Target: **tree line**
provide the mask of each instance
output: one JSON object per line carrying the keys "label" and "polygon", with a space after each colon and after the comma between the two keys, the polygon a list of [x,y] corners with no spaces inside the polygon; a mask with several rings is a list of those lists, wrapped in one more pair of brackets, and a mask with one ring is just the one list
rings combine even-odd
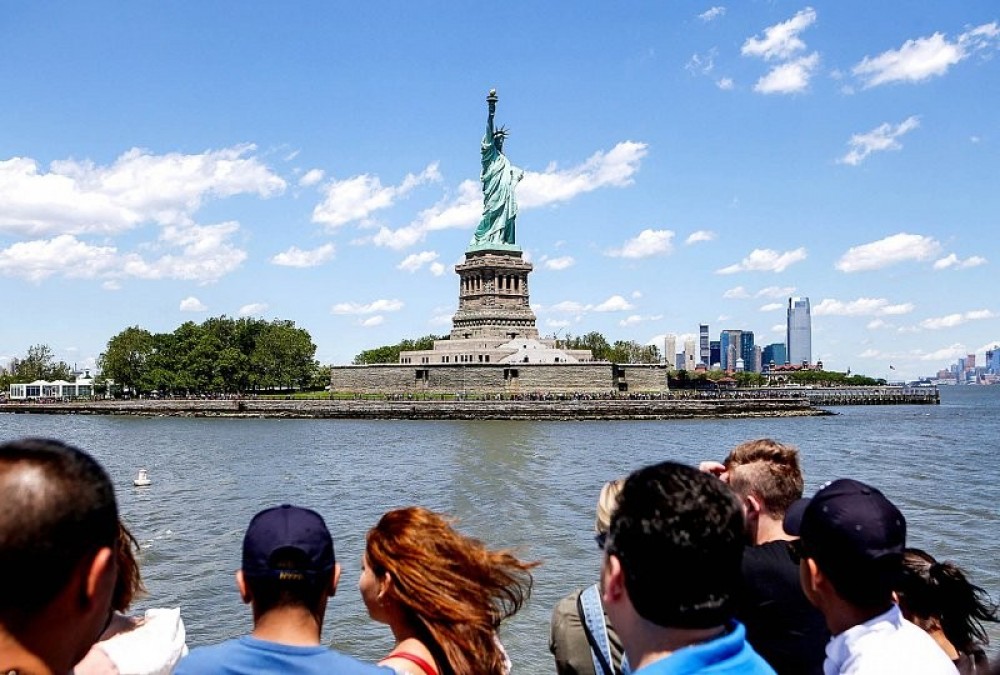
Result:
{"label": "tree line", "polygon": [[51,381],[60,380],[72,381],[74,376],[73,369],[64,361],[56,361],[51,348],[44,344],[37,344],[28,348],[27,353],[23,358],[12,357],[5,368],[0,365],[0,387],[7,389],[11,383],[28,383],[39,380]]}

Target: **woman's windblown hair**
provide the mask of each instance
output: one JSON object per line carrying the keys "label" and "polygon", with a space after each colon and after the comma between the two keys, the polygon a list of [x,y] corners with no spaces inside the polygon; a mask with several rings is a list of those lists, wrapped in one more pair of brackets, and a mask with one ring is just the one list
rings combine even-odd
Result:
{"label": "woman's windblown hair", "polygon": [[531,568],[538,564],[521,561],[510,552],[489,550],[480,541],[459,534],[443,516],[421,507],[408,507],[387,512],[367,534],[366,553],[368,564],[376,575],[390,574],[392,581],[392,597],[402,607],[436,659],[443,675],[500,675],[505,672],[505,655],[495,635],[501,621],[515,614],[529,597],[532,585]]}

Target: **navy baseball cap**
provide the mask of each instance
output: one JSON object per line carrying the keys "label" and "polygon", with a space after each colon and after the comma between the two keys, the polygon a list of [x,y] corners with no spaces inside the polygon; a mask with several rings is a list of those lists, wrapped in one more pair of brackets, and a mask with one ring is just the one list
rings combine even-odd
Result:
{"label": "navy baseball cap", "polygon": [[250,522],[243,541],[242,570],[245,576],[256,579],[268,578],[283,581],[311,580],[329,573],[336,566],[332,537],[322,517],[313,510],[285,504],[280,506],[267,509],[256,514]]}
{"label": "navy baseball cap", "polygon": [[800,499],[791,505],[784,518],[784,529],[788,534],[800,537],[806,555],[815,559],[821,566],[830,565],[841,567],[865,567],[893,557],[901,557],[905,549],[906,523],[901,512],[878,489],[852,479],[839,479],[823,485],[811,499]]}

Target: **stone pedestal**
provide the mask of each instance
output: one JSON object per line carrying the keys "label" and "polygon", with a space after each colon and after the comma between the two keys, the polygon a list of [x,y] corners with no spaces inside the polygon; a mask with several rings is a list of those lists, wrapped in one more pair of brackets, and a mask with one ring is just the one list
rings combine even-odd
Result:
{"label": "stone pedestal", "polygon": [[450,336],[452,340],[477,339],[504,342],[518,338],[538,339],[539,335],[536,325],[536,318],[529,305],[528,276],[534,267],[523,259],[521,250],[505,249],[479,249],[466,251],[465,261],[454,268],[460,277],[459,307],[453,318],[453,326]]}

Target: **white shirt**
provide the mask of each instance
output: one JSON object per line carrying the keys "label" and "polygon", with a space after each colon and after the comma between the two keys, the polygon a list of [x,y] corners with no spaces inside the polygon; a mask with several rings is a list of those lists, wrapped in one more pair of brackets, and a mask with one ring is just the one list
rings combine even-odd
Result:
{"label": "white shirt", "polygon": [[903,618],[899,608],[894,605],[888,611],[837,635],[827,645],[824,666],[825,675],[849,674],[854,675],[879,675],[895,673],[905,673],[909,675],[954,675],[957,671],[945,653],[930,636],[921,629]]}

